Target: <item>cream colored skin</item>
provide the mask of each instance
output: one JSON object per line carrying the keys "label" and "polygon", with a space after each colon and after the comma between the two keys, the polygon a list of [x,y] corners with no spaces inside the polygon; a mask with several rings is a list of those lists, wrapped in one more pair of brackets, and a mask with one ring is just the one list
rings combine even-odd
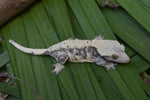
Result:
{"label": "cream colored skin", "polygon": [[[32,54],[35,55],[50,55],[51,52],[57,51],[63,48],[64,50],[68,50],[70,48],[76,48],[81,49],[87,47],[92,47],[96,48],[98,53],[104,58],[105,58],[105,60],[101,59],[103,60],[98,65],[106,66],[109,71],[110,68],[115,69],[114,65],[116,65],[116,64],[112,62],[121,63],[128,63],[130,59],[126,53],[125,54],[125,49],[123,45],[122,45],[118,42],[114,40],[103,40],[103,38],[100,34],[100,36],[98,36],[94,39],[93,40],[89,40],[71,39],[65,40],[61,42],[46,49],[37,49],[27,48],[22,46],[18,44],[12,40],[9,40],[10,43],[17,48],[22,51],[26,53]],[[91,59],[90,60],[90,55],[86,56],[89,58],[84,59],[82,58],[77,60],[73,59],[71,59],[72,55],[71,57],[68,53],[69,61],[74,62],[95,62],[95,60]],[[68,60],[66,59],[64,63],[62,64],[58,63],[53,66],[55,66],[55,70],[54,68],[53,73],[59,74],[58,73],[64,68],[63,64]],[[108,61],[107,64],[102,64],[104,63],[102,62],[106,63],[104,62]],[[114,59],[115,58],[111,55],[115,55],[116,58]]]}

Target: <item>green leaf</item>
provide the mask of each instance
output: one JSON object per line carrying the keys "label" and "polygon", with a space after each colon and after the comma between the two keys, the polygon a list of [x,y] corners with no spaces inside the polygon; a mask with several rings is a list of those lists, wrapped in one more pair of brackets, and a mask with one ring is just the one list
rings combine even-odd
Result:
{"label": "green leaf", "polygon": [[2,91],[11,95],[18,97],[20,97],[20,93],[18,88],[14,86],[8,85],[10,84],[0,83],[0,91]]}
{"label": "green leaf", "polygon": [[134,66],[138,73],[140,74],[149,69],[150,67],[150,63],[148,62],[140,56],[138,55],[136,55],[132,57],[131,62]]}
{"label": "green leaf", "polygon": [[9,61],[9,56],[7,51],[3,53],[0,55],[0,67],[1,67],[8,63]]}
{"label": "green leaf", "polygon": [[9,96],[8,95],[7,100],[22,100],[20,98],[12,96]]}
{"label": "green leaf", "polygon": [[[143,88],[141,88],[142,83],[138,81],[142,81],[142,80],[136,71],[133,67],[134,66],[129,63],[127,68],[126,66],[125,68],[125,65],[120,66],[118,69],[119,73],[127,86],[128,86],[128,88],[132,94],[133,94],[136,99],[136,100],[140,100],[143,99],[147,100],[147,97],[144,91],[143,92]],[[139,94],[141,95],[136,95]],[[129,81],[126,81],[127,80]]]}
{"label": "green leaf", "polygon": [[[78,1],[76,0],[68,0],[68,2],[75,15],[75,16],[81,27],[86,36],[90,39],[95,38],[95,35],[97,35],[101,34],[106,37],[106,39],[108,38],[115,39],[114,35],[113,35],[112,31],[108,25],[102,13],[99,9],[95,2],[92,0],[81,0],[83,1],[79,0]],[[82,34],[84,33],[79,33]]]}
{"label": "green leaf", "polygon": [[[141,6],[139,2],[136,1],[138,0],[116,0],[128,13],[132,16],[146,29],[150,32],[150,18],[149,20],[150,16],[149,10],[148,12],[147,9],[144,8],[146,7]],[[149,3],[150,5],[150,2]]]}
{"label": "green leaf", "polygon": [[106,70],[103,69],[98,67],[92,67],[97,77],[97,78],[99,81],[100,86],[102,86],[102,87],[104,91],[104,92],[109,99],[113,99],[114,98],[115,100],[119,99],[117,100],[124,99],[123,95],[120,93],[116,85],[110,76],[106,71]]}

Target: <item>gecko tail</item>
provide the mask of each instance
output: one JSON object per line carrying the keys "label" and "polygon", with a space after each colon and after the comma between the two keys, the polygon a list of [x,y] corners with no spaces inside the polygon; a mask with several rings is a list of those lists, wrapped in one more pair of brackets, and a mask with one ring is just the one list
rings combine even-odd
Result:
{"label": "gecko tail", "polygon": [[49,55],[50,53],[48,49],[37,49],[27,48],[20,45],[14,41],[10,39],[9,42],[10,43],[15,47],[21,51],[25,53],[31,54],[34,55]]}

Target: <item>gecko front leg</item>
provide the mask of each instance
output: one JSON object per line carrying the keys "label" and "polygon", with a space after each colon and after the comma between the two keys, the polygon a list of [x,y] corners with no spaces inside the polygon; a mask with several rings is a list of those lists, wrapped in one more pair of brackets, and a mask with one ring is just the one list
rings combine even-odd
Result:
{"label": "gecko front leg", "polygon": [[107,70],[110,70],[112,68],[113,69],[117,69],[113,66],[117,65],[117,64],[113,62],[107,61],[101,57],[97,57],[95,60],[95,63],[98,65],[103,66],[107,68]]}
{"label": "gecko front leg", "polygon": [[116,63],[112,62],[106,62],[105,67],[108,69],[106,70],[110,70],[112,67],[112,69],[116,69],[117,68],[113,66],[118,65]]}

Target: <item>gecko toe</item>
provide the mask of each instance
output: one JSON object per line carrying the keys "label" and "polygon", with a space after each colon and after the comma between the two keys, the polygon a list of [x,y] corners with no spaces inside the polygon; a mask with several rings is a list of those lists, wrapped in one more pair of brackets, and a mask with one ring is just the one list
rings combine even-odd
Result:
{"label": "gecko toe", "polygon": [[109,63],[111,62],[108,63],[104,66],[108,69],[106,70],[115,69],[117,68],[113,66],[118,65],[115,63]]}
{"label": "gecko toe", "polygon": [[54,75],[57,75],[64,67],[62,64],[58,63],[51,66],[55,67],[55,69],[51,72],[56,74]]}

